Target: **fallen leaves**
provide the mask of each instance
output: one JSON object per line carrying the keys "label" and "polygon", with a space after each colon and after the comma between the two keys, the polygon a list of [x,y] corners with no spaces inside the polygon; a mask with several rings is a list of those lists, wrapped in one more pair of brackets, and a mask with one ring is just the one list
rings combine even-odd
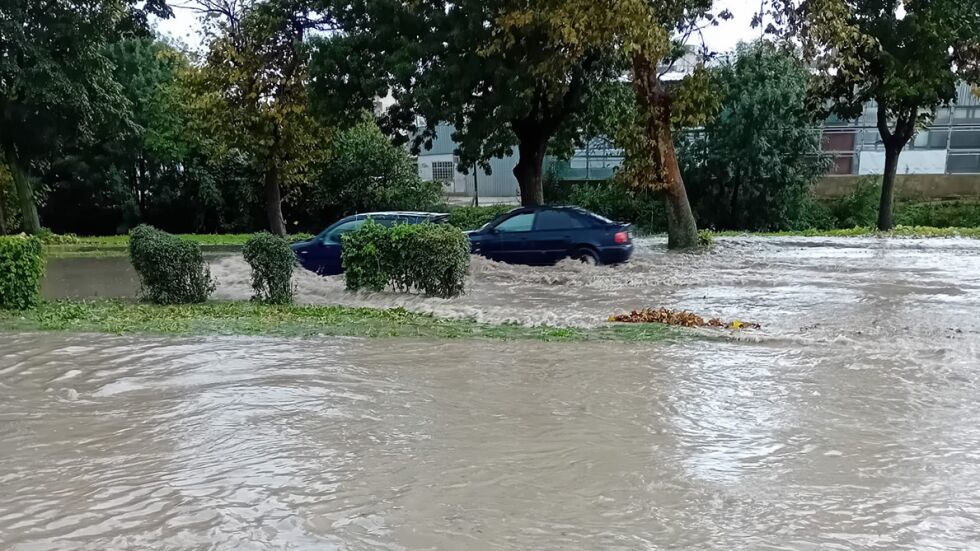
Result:
{"label": "fallen leaves", "polygon": [[729,322],[725,322],[718,318],[714,318],[707,320],[691,312],[660,308],[658,309],[648,309],[634,310],[627,314],[610,315],[609,322],[634,323],[657,323],[687,327],[720,327],[737,330],[747,328],[760,329],[762,325],[736,320]]}

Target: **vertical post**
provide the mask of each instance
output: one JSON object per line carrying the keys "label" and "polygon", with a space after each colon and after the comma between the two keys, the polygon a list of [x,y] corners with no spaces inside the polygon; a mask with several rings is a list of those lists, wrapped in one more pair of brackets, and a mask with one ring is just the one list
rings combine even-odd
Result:
{"label": "vertical post", "polygon": [[586,142],[586,181],[589,182],[591,181],[591,172],[590,168],[591,162],[591,139]]}
{"label": "vertical post", "polygon": [[474,165],[474,206],[479,207],[479,196],[478,175],[479,167],[476,162]]}
{"label": "vertical post", "polygon": [[951,149],[951,139],[953,131],[953,123],[955,111],[957,107],[955,103],[946,108],[949,110],[947,126],[947,136],[945,156],[944,174],[949,174],[949,164]]}

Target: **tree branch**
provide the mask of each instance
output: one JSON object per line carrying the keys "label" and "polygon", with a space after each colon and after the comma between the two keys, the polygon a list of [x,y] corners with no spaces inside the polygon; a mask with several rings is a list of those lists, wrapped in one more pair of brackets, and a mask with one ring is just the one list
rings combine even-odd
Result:
{"label": "tree branch", "polygon": [[892,139],[893,135],[888,125],[887,114],[887,109],[883,103],[879,102],[877,110],[877,126],[882,139],[887,144]]}

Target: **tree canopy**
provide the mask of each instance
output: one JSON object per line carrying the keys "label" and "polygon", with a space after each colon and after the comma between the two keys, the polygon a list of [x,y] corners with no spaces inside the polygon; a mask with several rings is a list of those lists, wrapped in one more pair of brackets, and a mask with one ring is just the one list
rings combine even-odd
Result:
{"label": "tree canopy", "polygon": [[774,23],[769,28],[800,42],[819,75],[815,98],[826,110],[846,119],[857,118],[867,101],[875,101],[877,108],[877,126],[886,150],[886,160],[878,222],[879,229],[890,230],[892,223],[892,195],[899,154],[918,129],[930,121],[939,107],[955,101],[957,84],[961,81],[980,84],[980,0],[809,0],[798,3],[781,0],[773,0]]}
{"label": "tree canopy", "polygon": [[510,0],[442,0],[420,4],[405,0],[371,0],[353,3],[327,0],[325,9],[344,32],[319,42],[312,69],[312,90],[321,112],[331,118],[373,107],[374,98],[391,96],[394,102],[380,120],[385,129],[412,141],[417,151],[432,141],[438,122],[452,124],[462,166],[469,167],[494,157],[510,154],[516,146],[520,160],[515,170],[524,204],[536,204],[543,201],[541,185],[542,162],[547,148],[569,149],[578,133],[566,131],[582,126],[582,114],[596,85],[616,75],[616,63],[610,63],[601,47],[588,47],[557,66],[552,62],[563,55],[562,46],[536,27],[505,32],[507,12],[515,3]]}
{"label": "tree canopy", "polygon": [[679,155],[682,168],[700,223],[726,229],[748,229],[762,231],[802,229],[794,226],[802,221],[811,186],[826,171],[827,161],[822,155],[818,116],[808,105],[810,78],[808,67],[794,49],[764,41],[737,46],[734,58],[713,69],[721,86],[723,101],[719,114],[700,129],[684,134],[680,139]]}
{"label": "tree canopy", "polygon": [[128,104],[119,85],[112,77],[112,67],[105,46],[122,32],[144,32],[145,10],[152,10],[161,15],[169,15],[169,9],[162,1],[152,1],[137,10],[134,2],[104,0],[97,2],[71,0],[43,3],[30,0],[10,0],[5,3],[0,23],[0,115],[0,148],[13,177],[20,199],[21,215],[26,231],[37,232],[40,228],[35,202],[33,181],[52,155],[73,144],[90,140],[97,125],[107,119],[129,122]]}

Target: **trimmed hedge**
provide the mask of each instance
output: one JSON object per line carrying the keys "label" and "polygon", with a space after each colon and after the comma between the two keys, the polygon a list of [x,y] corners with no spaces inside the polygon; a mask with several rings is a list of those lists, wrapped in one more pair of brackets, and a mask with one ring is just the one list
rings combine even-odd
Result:
{"label": "trimmed hedge", "polygon": [[16,236],[0,237],[0,309],[23,310],[34,307],[40,300],[40,290],[45,270],[45,260],[43,243],[38,237]]}
{"label": "trimmed hedge", "polygon": [[447,298],[457,296],[464,292],[465,277],[469,264],[470,245],[466,236],[457,228],[451,225],[423,224],[412,225],[402,224],[387,228],[370,221],[359,229],[343,236],[343,251],[342,256],[346,285],[349,290],[367,289],[374,291],[381,291],[388,287],[400,292],[416,291],[427,295]]}
{"label": "trimmed hedge", "polygon": [[451,209],[449,215],[448,223],[462,230],[475,230],[498,217],[518,207],[511,205],[490,205],[479,207],[456,207]]}
{"label": "trimmed hedge", "polygon": [[199,244],[180,238],[147,225],[141,225],[130,232],[129,253],[132,264],[138,275],[142,286],[142,299],[159,304],[171,304],[200,303],[205,301],[215,288],[208,265],[204,258]]}
{"label": "trimmed hedge", "polygon": [[290,304],[293,300],[293,288],[291,284],[291,279],[296,260],[294,253],[286,240],[266,232],[254,234],[246,243],[243,250],[243,257],[252,269],[252,286],[254,293],[253,300],[270,304]]}

